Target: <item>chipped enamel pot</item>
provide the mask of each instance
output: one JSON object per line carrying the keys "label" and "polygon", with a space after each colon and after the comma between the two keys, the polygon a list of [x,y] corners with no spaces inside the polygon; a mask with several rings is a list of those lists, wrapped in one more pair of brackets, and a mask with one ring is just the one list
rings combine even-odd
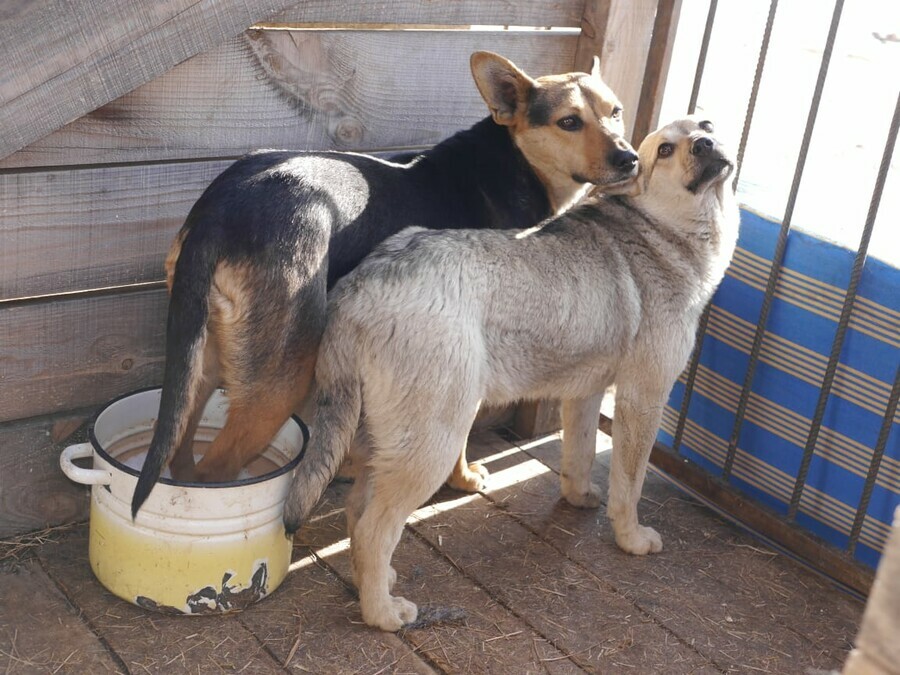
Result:
{"label": "chipped enamel pot", "polygon": [[[160,388],[134,392],[111,402],[99,412],[91,428],[89,442],[67,447],[60,456],[60,466],[67,476],[75,482],[92,485],[89,554],[91,567],[99,581],[117,596],[142,607],[168,613],[200,614],[221,613],[240,609],[272,592],[284,580],[290,561],[292,543],[282,527],[282,507],[291,479],[291,473],[304,453],[309,431],[296,416],[285,424],[260,458],[251,463],[235,481],[224,483],[181,483],[163,476],[133,521],[130,512],[131,500],[159,407]],[[207,405],[195,438],[195,453],[214,438],[225,422],[228,401],[223,392],[214,393]],[[72,459],[93,457],[93,468],[76,467]]]}

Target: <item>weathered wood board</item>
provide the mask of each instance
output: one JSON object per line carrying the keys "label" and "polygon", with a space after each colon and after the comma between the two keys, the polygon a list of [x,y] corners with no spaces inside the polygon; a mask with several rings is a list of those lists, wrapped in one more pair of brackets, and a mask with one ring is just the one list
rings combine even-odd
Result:
{"label": "weathered wood board", "polygon": [[161,382],[167,299],[165,289],[38,303],[0,309],[0,422],[98,405],[126,391]]}
{"label": "weathered wood board", "polygon": [[436,2],[432,0],[394,0],[389,3],[379,0],[336,3],[332,0],[314,0],[300,3],[270,17],[266,22],[305,23],[373,24],[404,24],[445,25],[504,25],[530,27],[578,27],[585,0],[542,0],[538,2],[485,2],[481,0],[454,0],[450,2]]}
{"label": "weathered wood board", "polygon": [[0,265],[0,301],[49,294],[99,289],[164,279],[164,258],[173,239],[193,204],[212,179],[232,162],[213,161],[107,167],[0,175],[0,215]]}
{"label": "weathered wood board", "polygon": [[122,673],[121,665],[80,618],[54,583],[34,559],[8,572],[0,571],[0,638],[0,668],[5,673]]}
{"label": "weathered wood board", "polygon": [[[85,519],[88,513],[88,490],[65,477],[59,468],[59,454],[67,444],[84,440],[84,426],[94,410],[88,409],[0,424],[0,530],[0,538]],[[76,431],[83,432],[73,436]]]}
{"label": "weathered wood board", "polygon": [[[570,34],[515,32],[293,31],[251,31],[187,61],[136,90],[101,107],[0,162],[0,168],[35,167],[102,163],[233,157],[259,147],[363,150],[430,145],[485,116],[488,112],[471,78],[468,56],[479,48],[499,52],[535,76],[571,70],[577,37]],[[265,56],[263,65],[253,50]]]}
{"label": "weathered wood board", "polygon": [[212,3],[193,0],[163,0],[147,3],[137,3],[126,0],[84,0],[76,2],[6,2],[0,14],[0,118],[4,120],[0,141],[1,158],[161,74],[190,56],[210,48],[241,31],[250,24],[292,4],[291,0],[261,0],[251,3],[228,0]]}

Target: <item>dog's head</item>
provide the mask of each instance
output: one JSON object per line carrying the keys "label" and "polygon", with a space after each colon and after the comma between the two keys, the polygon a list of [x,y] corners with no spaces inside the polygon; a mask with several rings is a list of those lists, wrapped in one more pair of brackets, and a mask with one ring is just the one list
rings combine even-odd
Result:
{"label": "dog's head", "polygon": [[636,176],[638,156],[624,137],[624,126],[621,102],[600,77],[599,60],[596,56],[590,73],[571,73],[531,78],[507,59],[489,52],[475,52],[470,59],[475,81],[497,124],[507,126],[516,144],[547,188],[554,208],[562,209],[589,184],[597,185],[600,190],[623,186]]}
{"label": "dog's head", "polygon": [[704,214],[711,208],[721,207],[726,198],[730,196],[730,187],[726,183],[734,168],[734,160],[727,149],[714,135],[714,127],[712,121],[700,116],[691,116],[671,123],[648,135],[638,148],[640,169],[638,179],[629,191],[632,197],[646,209],[659,215],[667,213],[683,221],[694,219],[700,214]]}

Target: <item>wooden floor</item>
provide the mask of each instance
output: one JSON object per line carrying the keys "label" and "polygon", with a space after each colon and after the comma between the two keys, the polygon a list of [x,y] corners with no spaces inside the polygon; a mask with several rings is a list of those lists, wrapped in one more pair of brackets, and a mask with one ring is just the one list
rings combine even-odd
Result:
{"label": "wooden floor", "polygon": [[[648,477],[641,506],[642,520],[662,533],[664,551],[646,559],[628,556],[616,548],[604,513],[574,509],[560,500],[558,486],[559,440],[554,436],[516,445],[491,432],[477,432],[469,455],[483,458],[492,475],[487,493],[467,496],[445,489],[411,518],[393,560],[399,575],[396,591],[420,605],[420,622],[395,636],[362,626],[358,605],[349,584],[347,544],[340,505],[348,483],[333,484],[315,519],[297,537],[295,568],[277,591],[248,611],[232,616],[180,618],[149,613],[112,597],[93,577],[87,562],[87,528],[81,525],[18,542],[0,565],[0,673],[192,672],[429,673],[699,673],[754,672],[799,674],[839,669],[858,627],[863,605],[734,527],[654,474]],[[596,481],[606,484],[609,438],[599,435]]]}

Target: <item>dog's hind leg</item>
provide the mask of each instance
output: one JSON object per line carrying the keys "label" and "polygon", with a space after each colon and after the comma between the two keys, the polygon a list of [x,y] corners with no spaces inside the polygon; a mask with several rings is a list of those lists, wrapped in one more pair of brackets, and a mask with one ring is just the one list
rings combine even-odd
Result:
{"label": "dog's hind leg", "polygon": [[[367,465],[363,465],[355,477],[353,485],[347,496],[345,503],[345,512],[348,535],[352,542],[357,524],[365,510],[371,498],[372,483],[371,478],[371,470]],[[388,566],[388,589],[392,590],[396,582],[397,574],[393,566]],[[354,585],[359,586],[359,577],[353,557],[351,555],[351,575]]]}
{"label": "dog's hind leg", "polygon": [[560,477],[562,494],[567,501],[574,506],[585,508],[598,508],[602,500],[601,488],[591,481],[591,471],[596,449],[596,436],[603,393],[582,399],[565,399],[562,404],[563,437],[561,470]]}
{"label": "dog's hind leg", "polygon": [[613,447],[610,473],[607,511],[613,527],[617,544],[626,552],[638,555],[662,551],[661,537],[654,529],[639,524],[637,510],[651,449],[655,440],[669,388],[648,386],[646,381],[639,386],[628,383],[619,383],[616,396],[616,406],[613,424]]}
{"label": "dog's hind leg", "polygon": [[194,440],[207,401],[220,382],[219,377],[219,357],[212,334],[206,341],[203,357],[203,370],[202,375],[198,380],[192,408],[181,443],[174,452],[169,466],[173,478],[180,481],[195,481]]}
{"label": "dog's hind leg", "polygon": [[[462,446],[474,419],[476,407],[473,402],[471,412],[417,409],[416,428],[401,427],[389,422],[380,429],[373,419],[371,409],[366,413],[374,447],[368,475],[369,500],[354,527],[351,542],[351,554],[356,573],[363,619],[368,624],[389,631],[395,631],[417,617],[417,606],[404,598],[392,596],[390,590],[392,578],[390,560],[400,538],[407,518],[440,487],[457,457],[449,448]],[[428,420],[449,419],[454,426],[429,426]]]}
{"label": "dog's hind leg", "polygon": [[302,359],[277,379],[261,378],[248,387],[230,387],[229,392],[229,409],[225,425],[195,468],[196,480],[209,482],[232,480],[248,462],[260,454],[293,412],[305,400],[312,383],[316,358],[314,354]]}

